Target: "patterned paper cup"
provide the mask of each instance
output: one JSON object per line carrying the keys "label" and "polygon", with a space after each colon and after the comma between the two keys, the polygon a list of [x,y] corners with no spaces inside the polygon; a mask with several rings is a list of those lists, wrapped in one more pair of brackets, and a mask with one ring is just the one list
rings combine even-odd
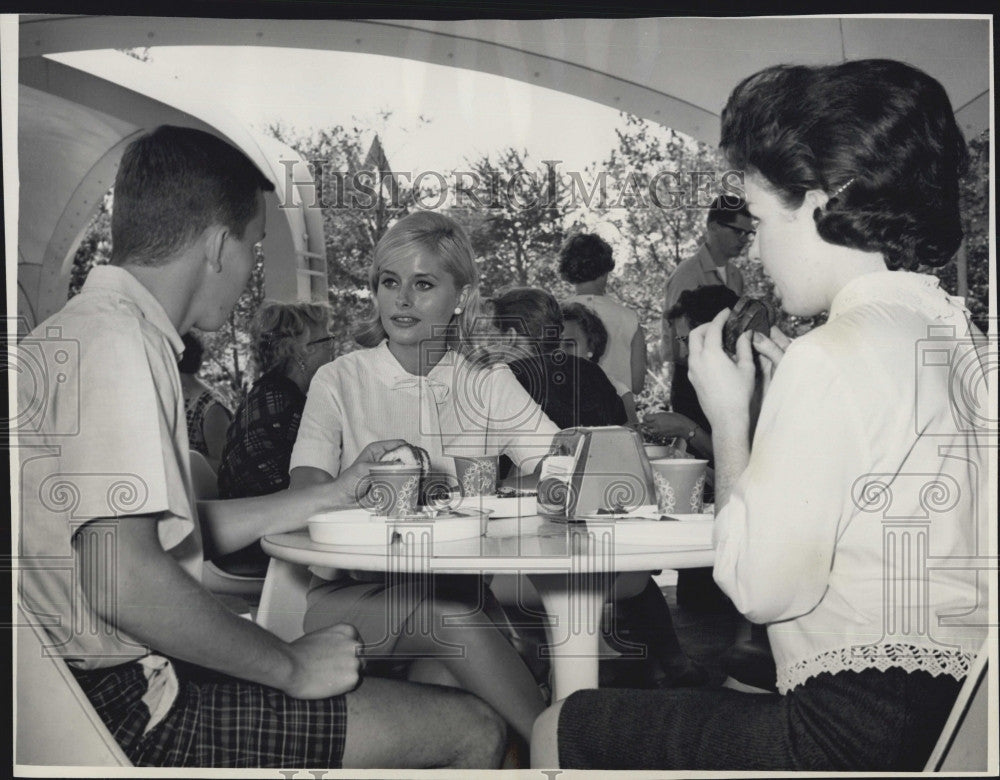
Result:
{"label": "patterned paper cup", "polygon": [[378,516],[401,517],[416,514],[421,478],[421,468],[395,463],[387,464],[372,464],[369,469],[369,476],[361,482],[359,502],[362,507]]}
{"label": "patterned paper cup", "polygon": [[485,455],[481,456],[454,456],[456,473],[463,497],[492,496],[496,494],[498,473],[498,455]]}
{"label": "patterned paper cup", "polygon": [[656,488],[658,511],[667,514],[695,514],[702,512],[703,502],[703,492],[708,461],[692,459],[671,459],[663,458],[650,461]]}

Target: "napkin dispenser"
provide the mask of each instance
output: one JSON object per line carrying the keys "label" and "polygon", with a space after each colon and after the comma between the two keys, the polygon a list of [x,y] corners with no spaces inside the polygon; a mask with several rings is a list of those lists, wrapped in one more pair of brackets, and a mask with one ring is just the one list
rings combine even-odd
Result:
{"label": "napkin dispenser", "polygon": [[572,520],[578,516],[629,511],[640,505],[655,503],[655,489],[650,466],[644,452],[642,438],[636,431],[620,426],[580,427],[563,430],[555,435],[549,455],[542,462],[538,486],[537,512],[555,519]]}

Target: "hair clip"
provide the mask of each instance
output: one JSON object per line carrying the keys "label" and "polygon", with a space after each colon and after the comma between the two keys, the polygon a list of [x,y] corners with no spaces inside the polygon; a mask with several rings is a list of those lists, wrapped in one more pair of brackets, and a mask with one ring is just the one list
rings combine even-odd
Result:
{"label": "hair clip", "polygon": [[839,187],[830,195],[828,200],[838,197],[842,193],[850,186],[854,183],[855,179],[853,176],[848,181]]}

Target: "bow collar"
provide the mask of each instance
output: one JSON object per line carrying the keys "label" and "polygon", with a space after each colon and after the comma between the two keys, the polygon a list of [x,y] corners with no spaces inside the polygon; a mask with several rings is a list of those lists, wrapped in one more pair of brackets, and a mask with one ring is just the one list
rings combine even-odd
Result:
{"label": "bow collar", "polygon": [[447,383],[428,377],[411,375],[407,374],[402,376],[397,377],[391,385],[392,390],[397,390],[409,388],[417,388],[418,393],[422,394],[429,391],[438,405],[443,404],[447,399],[450,393],[450,388]]}

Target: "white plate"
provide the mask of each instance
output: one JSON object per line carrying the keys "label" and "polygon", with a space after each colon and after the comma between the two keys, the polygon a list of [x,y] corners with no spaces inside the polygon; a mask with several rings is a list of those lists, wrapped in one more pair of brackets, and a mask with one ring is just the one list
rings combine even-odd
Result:
{"label": "white plate", "polygon": [[466,510],[433,518],[423,516],[403,519],[379,517],[359,508],[321,513],[308,518],[309,537],[315,542],[335,546],[386,546],[398,538],[405,540],[413,533],[420,534],[426,531],[430,533],[435,543],[461,540],[479,537],[483,533],[488,513]]}
{"label": "white plate", "polygon": [[537,515],[537,498],[533,496],[502,498],[494,496],[480,496],[476,497],[463,498],[461,503],[458,507],[458,511],[490,511],[492,519],[509,518]]}

